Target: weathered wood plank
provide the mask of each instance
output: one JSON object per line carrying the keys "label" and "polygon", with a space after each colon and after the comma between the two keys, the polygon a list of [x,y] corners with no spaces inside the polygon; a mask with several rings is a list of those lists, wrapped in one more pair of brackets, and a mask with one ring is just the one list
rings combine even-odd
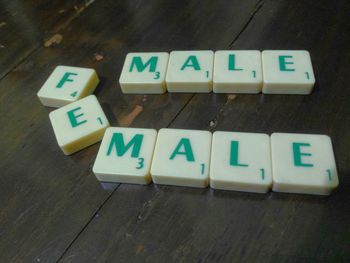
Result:
{"label": "weathered wood plank", "polygon": [[45,40],[49,39],[60,30],[64,28],[88,6],[92,1],[77,0],[71,1],[66,0],[62,1],[54,1],[41,0],[37,1],[0,1],[0,8],[0,79],[29,55],[37,49],[45,44]]}
{"label": "weathered wood plank", "polygon": [[[307,49],[311,52],[317,79],[317,88],[311,96],[250,95],[227,95],[203,94],[195,95],[172,123],[170,127],[214,130],[228,130],[271,133],[276,131],[287,132],[325,133],[332,136],[339,171],[340,187],[331,197],[318,197],[301,195],[272,193],[265,195],[161,186],[134,186],[122,184],[65,254],[63,262],[129,261],[146,262],[237,262],[291,262],[328,261],[347,262],[350,258],[350,230],[348,226],[350,219],[349,187],[350,139],[348,131],[350,126],[349,90],[345,88],[349,82],[350,54],[348,29],[350,22],[347,18],[350,8],[348,1],[339,1],[335,4],[327,1],[315,2],[265,1],[247,26],[231,44],[231,48],[248,49]],[[221,42],[211,48],[228,48]]]}
{"label": "weathered wood plank", "polygon": [[[7,139],[0,141],[0,169],[2,173],[0,180],[0,199],[5,200],[1,204],[0,222],[1,228],[0,257],[3,262],[16,262],[31,261],[50,262],[58,260],[65,251],[108,199],[118,185],[112,185],[109,190],[103,190],[91,172],[91,167],[98,149],[98,144],[90,147],[70,157],[64,156],[57,145],[48,118],[49,109],[42,106],[36,96],[37,91],[56,65],[61,64],[90,67],[95,67],[103,81],[95,93],[103,106],[113,125],[160,128],[169,125],[192,96],[191,94],[166,94],[162,96],[122,96],[117,82],[126,53],[132,51],[147,50],[168,51],[175,49],[208,49],[228,45],[245,24],[255,7],[256,1],[235,1],[229,5],[224,1],[219,1],[215,4],[211,1],[170,2],[156,1],[111,1],[95,1],[93,8],[88,8],[67,27],[61,30],[63,41],[55,47],[45,48],[40,47],[0,81],[0,112],[1,119],[0,136]],[[121,213],[132,218],[128,210],[132,208],[129,203]],[[147,194],[140,192],[141,203],[147,201]],[[104,59],[97,61],[95,53],[102,55]],[[221,31],[221,38],[212,36]]]}

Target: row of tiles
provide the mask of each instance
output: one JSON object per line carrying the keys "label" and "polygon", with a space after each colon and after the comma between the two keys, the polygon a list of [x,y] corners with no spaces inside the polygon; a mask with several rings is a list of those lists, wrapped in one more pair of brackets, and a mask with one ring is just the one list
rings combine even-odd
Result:
{"label": "row of tiles", "polygon": [[[230,50],[226,51],[203,51],[173,51],[169,54],[165,52],[145,53],[129,53],[126,57],[119,81],[121,89],[125,93],[148,94],[158,94],[166,92],[209,92],[213,91],[217,93],[256,93],[260,92],[274,94],[308,94],[312,91],[315,81],[311,60],[309,52],[301,50],[285,50],[265,51],[243,50],[237,51]],[[37,95],[44,106],[57,107],[63,106],[92,94],[99,82],[99,79],[94,69],[64,66],[57,66],[43,85]]]}
{"label": "row of tiles", "polygon": [[338,178],[332,146],[330,138],[324,135],[290,134],[274,133],[271,137],[265,134],[229,132],[216,132],[212,135],[209,131],[194,130],[162,129],[158,132],[153,129],[121,128],[109,128],[109,123],[99,103],[93,94],[83,99],[60,108],[50,113],[50,118],[58,143],[65,154],[71,154],[103,139],[94,165],[93,171],[98,179],[104,182],[135,183],[144,184],[152,182],[162,184],[196,187],[207,187],[209,183],[212,188],[217,189],[234,190],[264,193],[272,189],[273,191],[329,195],[338,184]]}
{"label": "row of tiles", "polygon": [[262,92],[268,94],[307,94],[311,93],[315,80],[313,69],[309,52],[304,50],[266,50],[262,52],[255,50],[222,50],[214,52],[210,50],[203,51],[173,51],[169,54],[165,52],[155,53],[129,53],[126,57],[119,81],[123,93],[153,94],[168,92],[183,92],[204,93],[213,91],[217,93],[257,93]]}

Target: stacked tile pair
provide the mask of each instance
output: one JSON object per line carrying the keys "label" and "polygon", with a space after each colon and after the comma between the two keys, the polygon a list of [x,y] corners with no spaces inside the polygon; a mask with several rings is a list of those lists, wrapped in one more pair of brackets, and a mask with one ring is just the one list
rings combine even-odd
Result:
{"label": "stacked tile pair", "polygon": [[107,129],[101,144],[93,169],[96,176],[100,181],[107,182],[147,184],[152,181],[157,184],[161,184],[192,187],[210,187],[217,189],[264,193],[271,191],[297,193],[328,195],[338,184],[337,172],[330,137],[322,135],[274,133],[270,136],[266,134],[230,132],[217,131],[212,135],[209,131],[170,129],[161,129],[158,133],[153,129],[121,128],[112,127]]}
{"label": "stacked tile pair", "polygon": [[68,155],[73,153],[102,140],[106,128],[110,126],[108,121],[96,97],[92,94],[100,81],[94,69],[76,67],[62,66],[57,66],[50,76],[46,81],[37,94],[43,105],[52,107],[56,107],[60,109],[52,111],[49,115],[57,141],[64,153]]}
{"label": "stacked tile pair", "polygon": [[153,53],[129,53],[126,57],[119,81],[123,93],[150,94],[159,94],[167,92],[207,93],[212,91],[216,93],[258,93],[262,92],[268,94],[308,94],[312,91],[315,81],[310,55],[308,51],[302,50],[266,50],[262,52],[254,50],[223,50],[214,52],[209,50],[202,51],[173,51],[169,54],[165,52]]}

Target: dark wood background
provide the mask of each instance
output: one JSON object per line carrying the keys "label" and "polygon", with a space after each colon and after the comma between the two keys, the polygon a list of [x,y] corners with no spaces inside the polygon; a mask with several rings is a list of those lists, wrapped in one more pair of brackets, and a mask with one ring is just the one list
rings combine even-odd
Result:
{"label": "dark wood background", "polygon": [[[73,0],[1,0],[0,5],[0,245],[0,262],[261,262],[350,262],[350,15],[350,4],[348,0],[331,1],[215,0],[188,1],[134,0],[99,0],[93,1]],[[41,105],[36,94],[55,66],[60,64],[95,68],[102,80],[95,93],[113,126],[145,127],[158,129],[163,127],[254,132],[289,132],[327,134],[332,137],[341,185],[330,197],[275,193],[257,194],[153,185],[99,184],[91,170],[100,144],[94,145],[71,156],[65,156],[57,145],[47,114],[52,110]],[[186,50],[205,49],[305,49],[310,51],[317,81],[315,91],[310,96],[284,95],[228,95],[206,94],[122,95],[117,81],[127,52]]]}

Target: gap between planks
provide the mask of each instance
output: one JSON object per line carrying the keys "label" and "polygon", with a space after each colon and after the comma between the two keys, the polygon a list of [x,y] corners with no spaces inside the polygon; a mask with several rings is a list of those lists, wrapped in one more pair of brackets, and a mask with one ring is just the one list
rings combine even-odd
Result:
{"label": "gap between planks", "polygon": [[[257,13],[260,11],[264,4],[264,2],[263,0],[259,0],[256,4],[254,9],[249,17],[242,27],[242,28],[234,38],[229,45],[229,49],[231,50],[234,44],[239,38],[253,20]],[[186,102],[184,105],[170,122],[167,126],[168,127],[172,124],[181,113],[193,99],[197,94],[198,93],[194,93]]]}
{"label": "gap between planks", "polygon": [[89,225],[91,221],[95,218],[103,207],[109,200],[112,196],[115,191],[119,188],[121,184],[118,184],[108,196],[102,203],[92,215],[87,222],[81,229],[78,233],[64,250],[61,255],[56,262],[57,263],[61,261],[65,255],[69,250],[75,242],[85,230]]}
{"label": "gap between planks", "polygon": [[[54,35],[67,28],[71,23],[73,21],[78,17],[89,7],[96,1],[94,0],[89,0],[84,2],[83,6],[76,10],[76,11],[73,15],[68,18],[66,22],[64,22],[61,26],[57,26],[56,30],[53,30],[52,35]],[[33,54],[37,51],[41,49],[43,47],[41,42],[40,42],[21,59],[11,68],[6,72],[0,75],[0,81],[1,81],[5,78],[13,71],[18,67],[27,59]]]}

